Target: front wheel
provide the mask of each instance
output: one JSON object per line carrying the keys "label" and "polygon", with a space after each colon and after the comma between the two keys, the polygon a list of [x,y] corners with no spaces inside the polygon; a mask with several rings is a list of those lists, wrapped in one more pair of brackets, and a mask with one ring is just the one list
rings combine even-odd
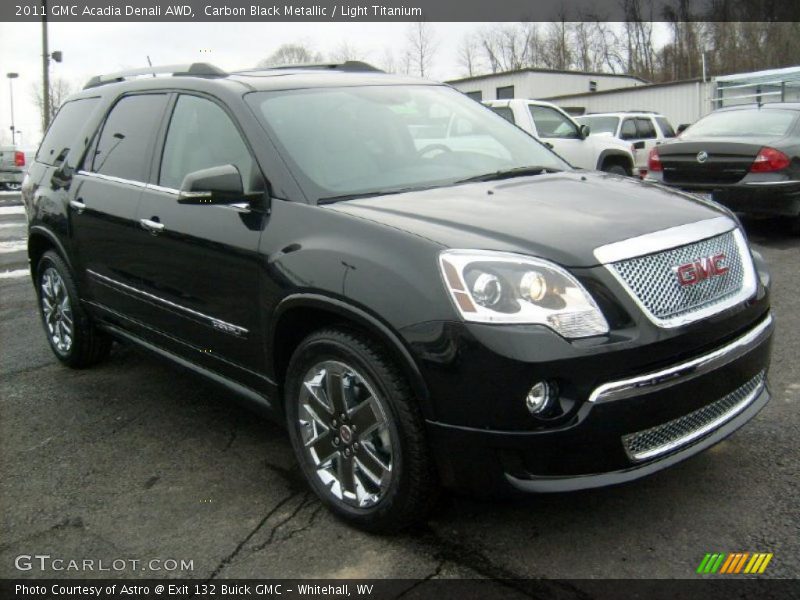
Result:
{"label": "front wheel", "polygon": [[318,496],[336,515],[361,528],[377,532],[394,531],[424,519],[435,504],[438,494],[437,481],[425,439],[422,416],[405,379],[380,345],[360,334],[338,329],[331,329],[314,333],[302,342],[292,357],[286,380],[286,410],[290,435],[294,449],[306,478]]}
{"label": "front wheel", "polygon": [[629,174],[626,168],[620,164],[616,164],[604,165],[602,170],[607,173],[615,175],[628,176]]}

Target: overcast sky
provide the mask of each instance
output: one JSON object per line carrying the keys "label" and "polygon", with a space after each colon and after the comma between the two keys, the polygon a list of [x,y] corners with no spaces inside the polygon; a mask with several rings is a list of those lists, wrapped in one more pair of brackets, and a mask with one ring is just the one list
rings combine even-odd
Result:
{"label": "overcast sky", "polygon": [[[381,63],[386,48],[390,48],[397,60],[402,55],[408,24],[402,23],[87,23],[49,23],[49,51],[61,50],[65,57],[61,64],[51,62],[51,78],[60,77],[79,88],[93,75],[147,65],[146,56],[150,56],[153,64],[172,64],[199,61],[210,62],[224,69],[239,69],[253,66],[284,43],[299,41],[326,55],[334,50],[344,41],[363,53],[366,59]],[[23,132],[23,145],[37,145],[40,135],[40,116],[32,100],[31,86],[41,84],[41,23],[0,23],[0,142],[10,144],[10,110],[8,72],[18,72],[20,77],[14,80],[14,116],[17,129]],[[437,23],[432,25],[440,44],[433,66],[432,78],[445,79],[462,75],[456,61],[456,47],[463,34],[482,25],[474,23]]]}
{"label": "overcast sky", "polygon": [[[262,23],[49,23],[49,50],[62,50],[64,58],[62,63],[51,62],[51,78],[63,78],[77,90],[92,76],[147,65],[148,54],[155,65],[164,65],[206,61],[228,70],[252,67],[284,43],[300,42],[327,56],[344,42],[359,51],[367,61],[382,63],[388,49],[398,62],[406,45],[409,23],[390,23],[360,22]],[[11,123],[8,72],[18,72],[20,77],[14,80],[14,114],[17,130],[22,131],[23,146],[36,146],[40,138],[40,116],[32,98],[32,86],[41,84],[41,23],[0,23],[0,143],[9,144]],[[457,47],[464,34],[488,25],[484,23],[432,23],[438,45],[430,78],[444,80],[466,75],[457,62]]]}

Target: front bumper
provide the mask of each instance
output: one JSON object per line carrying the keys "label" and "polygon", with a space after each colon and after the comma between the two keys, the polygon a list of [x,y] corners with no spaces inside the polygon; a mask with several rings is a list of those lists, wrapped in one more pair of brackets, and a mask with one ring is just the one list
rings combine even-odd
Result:
{"label": "front bumper", "polygon": [[575,490],[622,483],[653,473],[692,456],[725,438],[752,418],[770,400],[765,377],[769,362],[773,329],[773,318],[767,313],[757,324],[716,348],[667,366],[597,385],[569,421],[554,427],[507,431],[472,428],[429,421],[429,432],[445,483],[479,493],[513,489],[526,492],[550,492]]}

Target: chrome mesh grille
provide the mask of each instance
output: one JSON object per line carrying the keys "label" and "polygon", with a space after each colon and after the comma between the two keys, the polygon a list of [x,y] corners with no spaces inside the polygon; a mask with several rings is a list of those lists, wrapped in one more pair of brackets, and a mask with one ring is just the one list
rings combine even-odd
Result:
{"label": "chrome mesh grille", "polygon": [[622,441],[626,452],[632,461],[642,461],[672,451],[700,438],[714,430],[732,418],[752,402],[765,381],[765,372],[761,371],[758,375],[730,394],[693,412],[658,426],[622,437]]}
{"label": "chrome mesh grille", "polygon": [[[745,271],[739,245],[733,231],[711,238],[662,252],[611,263],[610,267],[648,311],[658,319],[669,319],[683,316],[724,301],[740,292],[744,284]],[[715,256],[721,253],[726,256],[724,264],[729,271],[719,276],[711,277],[692,285],[680,285],[677,273],[677,267],[703,258]]]}

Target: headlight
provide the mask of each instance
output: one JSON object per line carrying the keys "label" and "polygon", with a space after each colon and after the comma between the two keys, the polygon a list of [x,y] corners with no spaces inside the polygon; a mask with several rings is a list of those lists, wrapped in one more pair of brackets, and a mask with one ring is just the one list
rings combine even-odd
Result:
{"label": "headlight", "polygon": [[545,260],[509,253],[473,250],[447,250],[440,253],[440,265],[445,284],[460,314],[466,321],[488,323],[540,324],[549,327],[566,338],[578,338],[608,333],[608,324],[594,300],[578,281],[564,269]]}

